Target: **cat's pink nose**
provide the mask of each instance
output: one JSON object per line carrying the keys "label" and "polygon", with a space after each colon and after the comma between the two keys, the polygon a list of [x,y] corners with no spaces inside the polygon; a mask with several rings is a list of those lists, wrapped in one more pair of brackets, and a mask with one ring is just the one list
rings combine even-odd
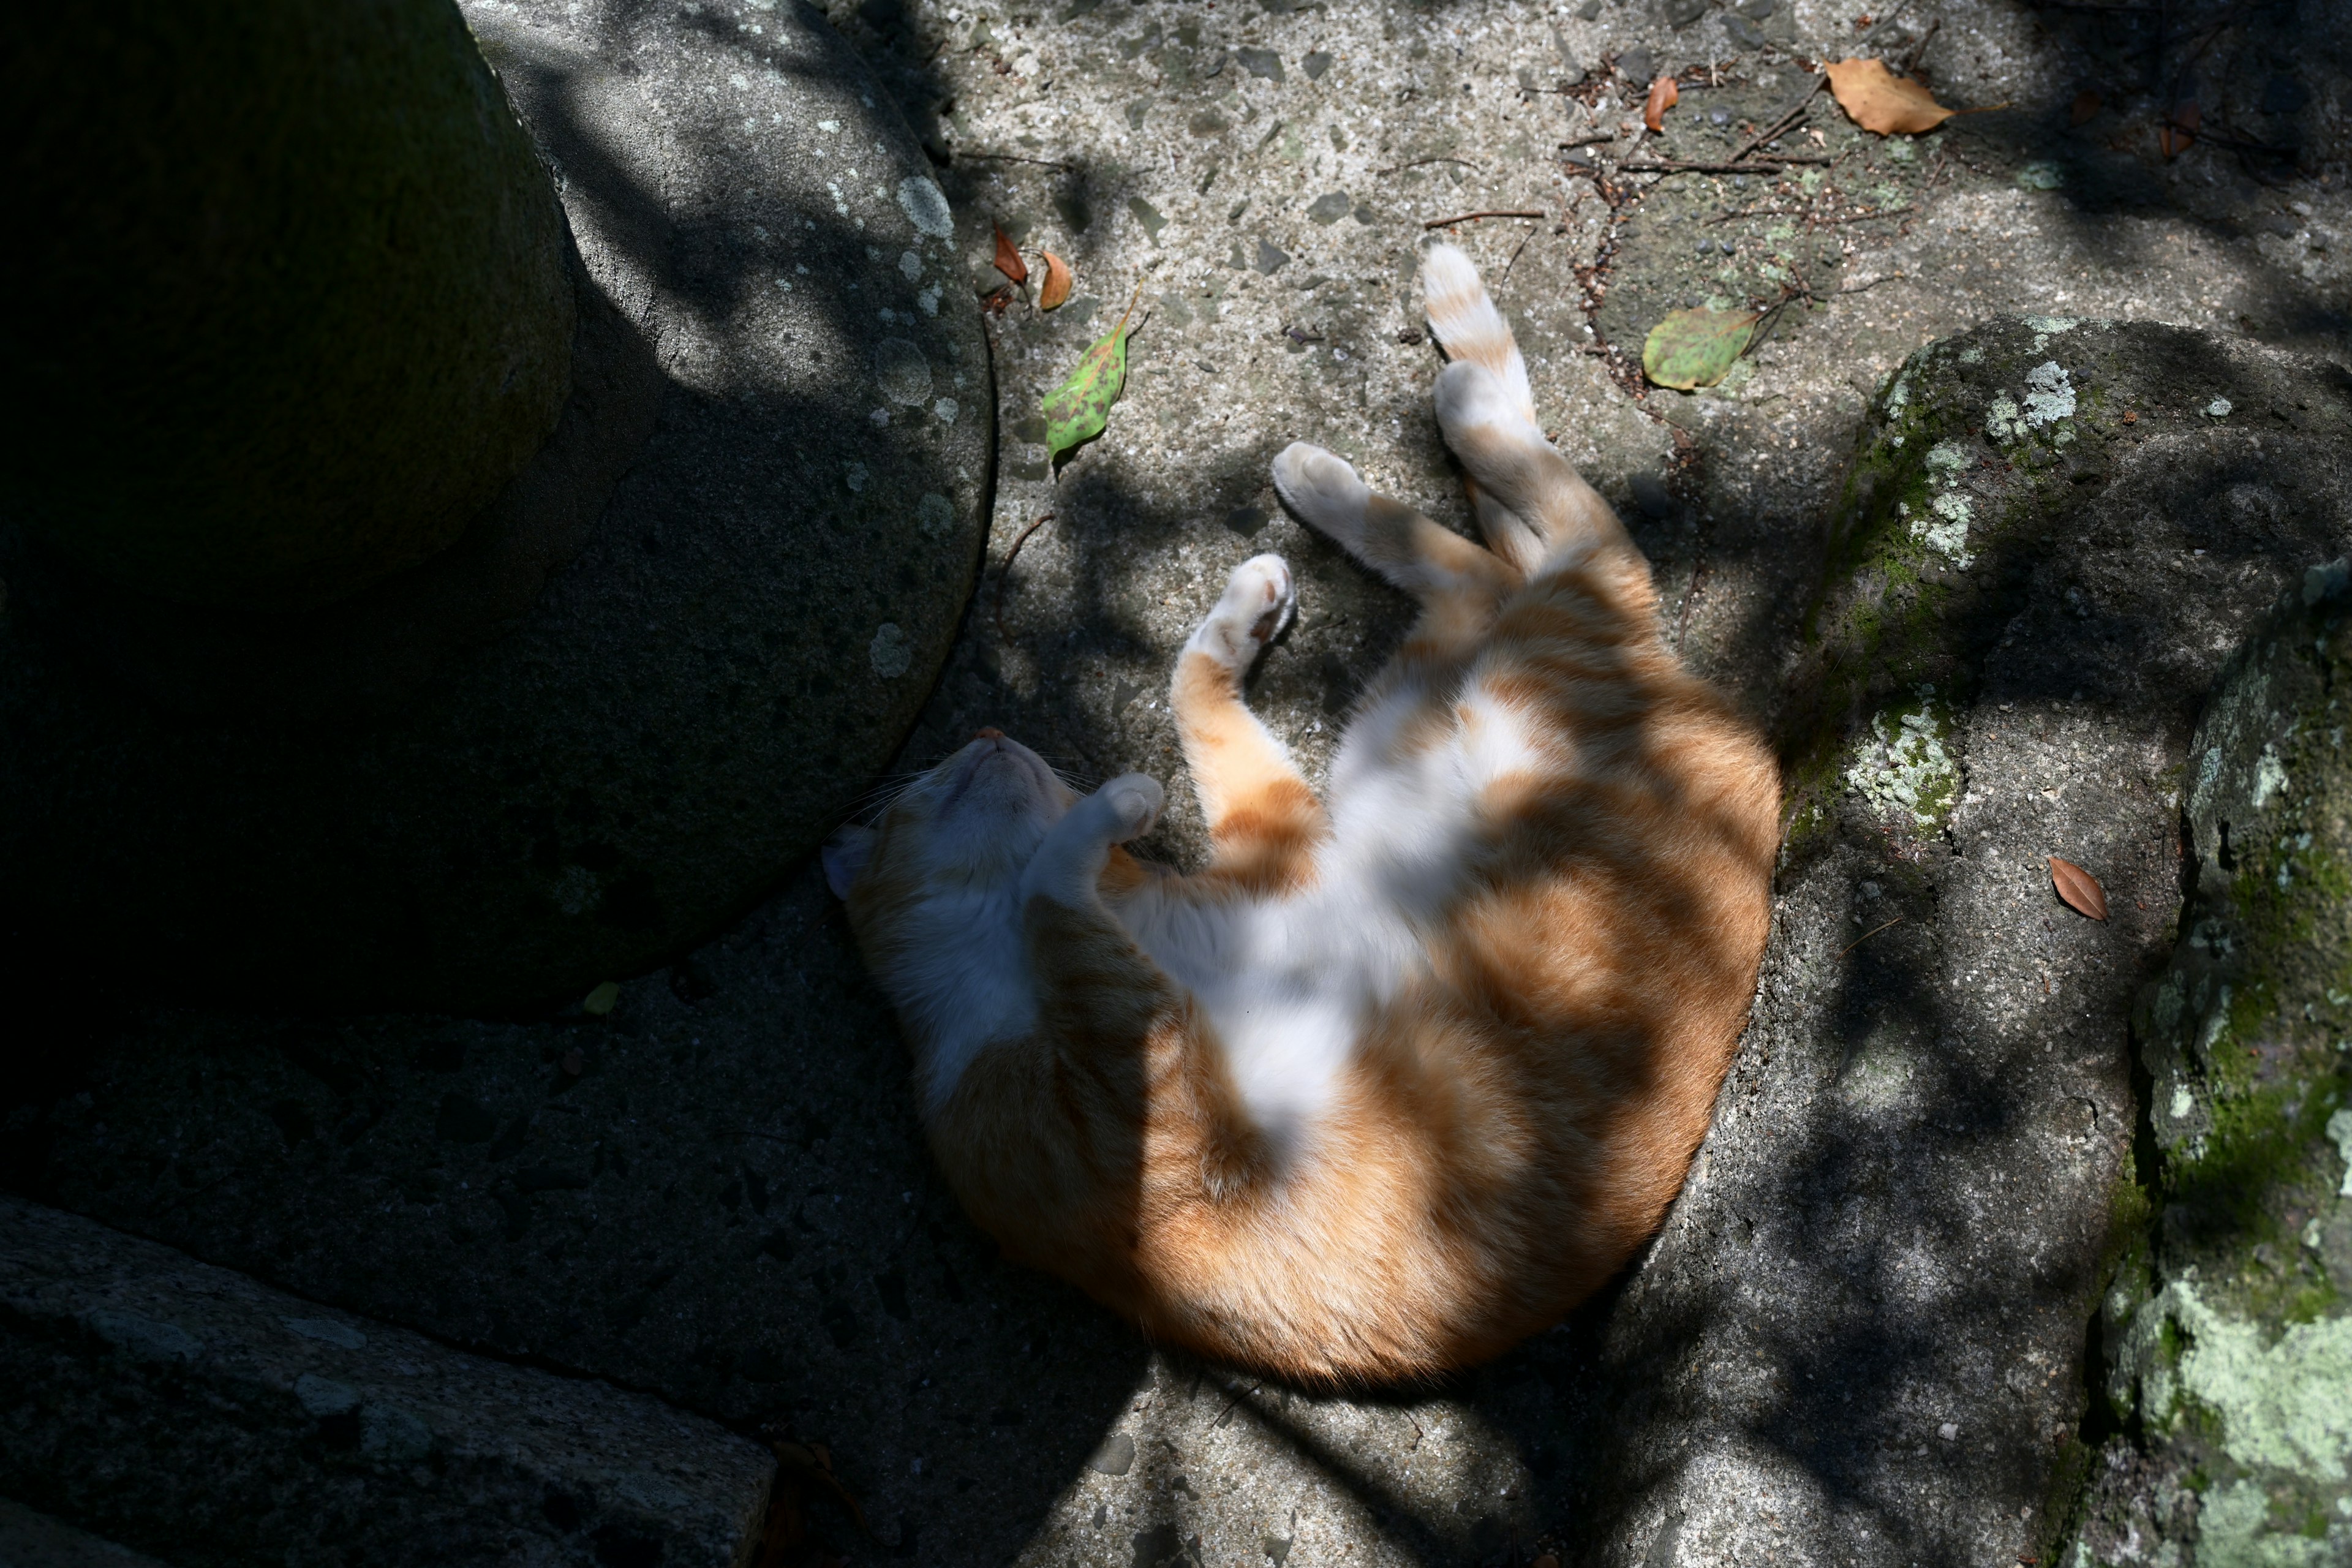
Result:
{"label": "cat's pink nose", "polygon": [[1004,738],[1002,731],[992,727],[982,727],[975,731],[973,740],[1001,740]]}

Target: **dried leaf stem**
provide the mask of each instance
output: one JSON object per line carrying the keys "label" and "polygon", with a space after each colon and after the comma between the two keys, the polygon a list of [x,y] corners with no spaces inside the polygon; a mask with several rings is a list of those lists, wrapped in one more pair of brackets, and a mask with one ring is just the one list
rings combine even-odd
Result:
{"label": "dried leaf stem", "polygon": [[1072,170],[1074,165],[1062,162],[1015,154],[983,153],[961,153],[958,156],[971,161],[1012,162],[1046,167],[1066,172]]}
{"label": "dried leaf stem", "polygon": [[1871,937],[1896,924],[1903,922],[1906,917],[1898,916],[1865,932],[1838,954],[1841,961]]}
{"label": "dried leaf stem", "polygon": [[1829,165],[1834,161],[1832,157],[1776,155],[1769,162],[1735,163],[1699,162],[1666,159],[1622,162],[1617,165],[1618,171],[1628,173],[1701,173],[1720,174],[1782,173],[1785,165]]}
{"label": "dried leaf stem", "polygon": [[1423,226],[1424,230],[1435,229],[1470,221],[1491,218],[1509,218],[1542,220],[1547,215],[1541,209],[1514,209],[1510,210],[1483,210],[1456,215],[1453,216],[1425,221]]}
{"label": "dried leaf stem", "polygon": [[1021,549],[1030,536],[1054,518],[1055,513],[1049,510],[1041,514],[1017,536],[999,573],[993,619],[995,628],[1000,639],[1005,636],[1003,622],[1005,595],[1009,584],[1010,570]]}
{"label": "dried leaf stem", "polygon": [[1391,174],[1435,163],[1444,163],[1476,168],[1484,167],[1475,161],[1450,156],[1437,155],[1415,160],[1374,170],[1375,174]]}

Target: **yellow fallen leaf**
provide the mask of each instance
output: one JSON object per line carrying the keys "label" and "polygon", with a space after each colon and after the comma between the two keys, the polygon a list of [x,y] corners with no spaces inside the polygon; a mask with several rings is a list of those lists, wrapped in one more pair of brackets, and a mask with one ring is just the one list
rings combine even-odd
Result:
{"label": "yellow fallen leaf", "polygon": [[1044,252],[1043,257],[1046,274],[1038,292],[1038,305],[1041,310],[1051,310],[1064,303],[1069,296],[1073,283],[1073,273],[1067,263],[1053,252]]}
{"label": "yellow fallen leaf", "polygon": [[592,1016],[601,1016],[611,1014],[616,1005],[620,995],[620,986],[616,982],[606,981],[594,987],[583,999],[581,1005],[583,1011]]}
{"label": "yellow fallen leaf", "polygon": [[1834,98],[1852,120],[1863,129],[1880,134],[1916,134],[1935,129],[1956,112],[1937,103],[1925,87],[1914,79],[1892,75],[1883,60],[1849,58],[1825,67]]}

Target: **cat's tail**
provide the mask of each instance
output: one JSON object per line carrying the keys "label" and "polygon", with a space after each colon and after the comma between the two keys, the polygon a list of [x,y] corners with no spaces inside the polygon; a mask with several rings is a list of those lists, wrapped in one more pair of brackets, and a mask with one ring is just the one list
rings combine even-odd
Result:
{"label": "cat's tail", "polygon": [[1507,325],[1487,294],[1475,269],[1465,253],[1455,246],[1440,242],[1426,250],[1423,267],[1423,306],[1433,334],[1450,359],[1479,364],[1497,377],[1511,408],[1531,429],[1538,424],[1525,361]]}

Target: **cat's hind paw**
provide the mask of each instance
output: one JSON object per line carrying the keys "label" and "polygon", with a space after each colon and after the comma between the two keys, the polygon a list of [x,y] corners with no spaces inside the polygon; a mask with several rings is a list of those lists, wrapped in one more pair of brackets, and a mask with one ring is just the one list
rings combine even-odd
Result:
{"label": "cat's hind paw", "polygon": [[1268,553],[1251,558],[1234,568],[1220,601],[1192,636],[1188,647],[1208,653],[1234,672],[1245,667],[1264,646],[1280,634],[1295,616],[1297,597],[1294,579],[1286,563],[1278,555]]}

